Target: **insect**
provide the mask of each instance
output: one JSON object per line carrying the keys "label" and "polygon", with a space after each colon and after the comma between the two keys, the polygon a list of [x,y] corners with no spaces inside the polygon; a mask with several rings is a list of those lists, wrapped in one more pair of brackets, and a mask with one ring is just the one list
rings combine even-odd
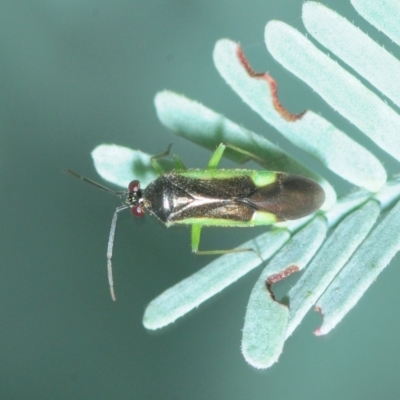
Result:
{"label": "insect", "polygon": [[124,204],[116,208],[112,220],[107,250],[107,263],[109,284],[112,300],[116,300],[112,274],[112,254],[118,214],[129,207],[134,216],[142,218],[147,210],[168,227],[179,224],[191,226],[191,242],[192,252],[199,254],[220,254],[243,251],[255,251],[251,249],[217,250],[199,251],[201,231],[203,226],[233,227],[249,227],[272,224],[279,221],[299,219],[318,210],[325,200],[325,194],[321,186],[310,178],[287,173],[264,170],[234,169],[216,169],[227,147],[256,159],[260,158],[237,147],[221,143],[213,153],[206,169],[187,169],[177,156],[173,157],[175,169],[165,173],[156,159],[169,154],[169,150],[157,156],[152,157],[151,162],[159,177],[150,183],[146,188],[142,189],[138,180],[133,180],[125,191],[114,191],[82,176],[71,170],[66,170],[71,174],[101,189],[124,199]]}

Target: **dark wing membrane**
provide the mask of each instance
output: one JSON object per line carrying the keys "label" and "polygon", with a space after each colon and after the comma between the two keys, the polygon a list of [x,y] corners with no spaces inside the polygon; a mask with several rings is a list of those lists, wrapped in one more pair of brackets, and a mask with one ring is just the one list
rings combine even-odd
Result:
{"label": "dark wing membrane", "polygon": [[253,207],[257,210],[269,212],[275,214],[279,220],[291,220],[301,218],[310,214],[318,210],[325,200],[325,193],[319,184],[308,178],[300,176],[283,173],[277,173],[277,180],[273,183],[257,189],[253,194],[246,198],[240,199],[240,201]]}

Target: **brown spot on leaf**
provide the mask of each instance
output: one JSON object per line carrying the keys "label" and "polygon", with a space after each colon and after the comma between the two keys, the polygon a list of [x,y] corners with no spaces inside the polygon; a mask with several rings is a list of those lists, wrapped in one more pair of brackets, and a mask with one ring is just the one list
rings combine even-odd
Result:
{"label": "brown spot on leaf", "polygon": [[287,277],[293,273],[299,271],[299,267],[295,265],[291,265],[293,266],[290,266],[284,270],[276,274],[269,276],[265,283],[267,291],[270,293],[271,297],[275,302],[276,300],[274,294],[271,289],[272,285],[277,282]]}
{"label": "brown spot on leaf", "polygon": [[[321,316],[324,317],[324,313],[322,311],[321,307],[317,305],[314,307],[314,311],[320,313]],[[321,330],[321,326],[320,328],[316,329],[314,332],[315,335],[318,336],[324,335],[323,334]]]}
{"label": "brown spot on leaf", "polygon": [[278,96],[277,85],[276,81],[266,72],[258,73],[253,70],[243,52],[241,46],[237,45],[237,55],[240,62],[245,69],[249,75],[251,77],[259,79],[266,81],[269,87],[271,94],[273,105],[277,112],[286,120],[292,122],[302,118],[306,111],[304,111],[298,114],[293,114],[288,111],[282,104],[279,100]]}
{"label": "brown spot on leaf", "polygon": [[291,265],[293,266],[290,266],[284,270],[276,274],[272,275],[267,279],[266,284],[269,288],[270,287],[275,283],[287,277],[293,273],[299,271],[299,267],[295,265]]}

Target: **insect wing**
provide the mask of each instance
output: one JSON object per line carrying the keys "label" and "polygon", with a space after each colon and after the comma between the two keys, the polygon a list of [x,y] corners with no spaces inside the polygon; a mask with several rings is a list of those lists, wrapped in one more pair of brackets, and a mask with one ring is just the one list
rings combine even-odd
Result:
{"label": "insect wing", "polygon": [[318,210],[325,200],[325,193],[318,183],[308,178],[301,176],[283,173],[277,173],[275,182],[259,188],[247,198],[240,199],[240,201],[249,205],[259,211],[264,211],[275,214],[279,220],[291,220],[301,218],[310,214]]}

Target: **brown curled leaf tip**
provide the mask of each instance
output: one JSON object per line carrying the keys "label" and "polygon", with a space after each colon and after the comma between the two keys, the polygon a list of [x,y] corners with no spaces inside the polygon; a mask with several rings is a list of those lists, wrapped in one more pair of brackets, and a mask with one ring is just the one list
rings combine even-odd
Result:
{"label": "brown curled leaf tip", "polygon": [[278,95],[277,88],[277,84],[275,80],[266,72],[258,73],[253,70],[244,54],[240,45],[237,45],[237,55],[240,62],[247,72],[250,77],[261,79],[266,81],[269,87],[271,94],[272,100],[274,107],[279,114],[286,120],[292,122],[301,119],[306,112],[306,110],[298,114],[293,114],[288,111],[282,104],[279,100]]}

